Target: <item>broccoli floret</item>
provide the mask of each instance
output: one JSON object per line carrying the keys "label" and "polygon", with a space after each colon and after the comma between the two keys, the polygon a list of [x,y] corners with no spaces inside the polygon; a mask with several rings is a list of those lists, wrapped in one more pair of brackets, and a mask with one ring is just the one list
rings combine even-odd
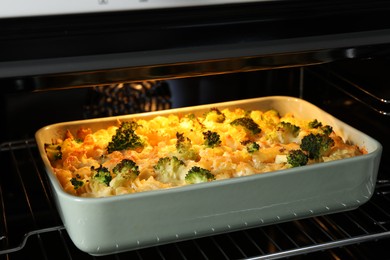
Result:
{"label": "broccoli floret", "polygon": [[199,154],[192,146],[191,140],[187,137],[184,137],[184,134],[182,133],[177,132],[176,135],[177,140],[176,145],[176,149],[181,158],[185,160],[191,160],[198,161],[200,158]]}
{"label": "broccoli floret", "polygon": [[193,184],[211,181],[211,180],[215,180],[215,176],[208,170],[197,166],[193,166],[188,172],[185,177],[185,182],[188,184]]}
{"label": "broccoli floret", "polygon": [[220,135],[216,132],[214,132],[209,130],[205,132],[203,132],[204,140],[204,144],[206,147],[213,148],[219,146],[221,144]]}
{"label": "broccoli floret", "polygon": [[288,122],[280,121],[277,126],[276,131],[268,132],[267,134],[267,138],[271,139],[271,140],[285,144],[293,142],[297,142],[296,138],[298,137],[300,131],[300,127]]}
{"label": "broccoli floret", "polygon": [[158,160],[157,164],[153,167],[155,171],[157,174],[157,180],[158,180],[165,183],[173,183],[178,182],[182,180],[184,180],[185,172],[186,169],[184,161],[183,161],[179,159],[175,156],[170,157],[166,156],[168,157],[163,157]]}
{"label": "broccoli floret", "polygon": [[241,117],[243,118],[238,118],[234,120],[230,123],[233,126],[241,126],[243,127],[252,134],[254,135],[260,133],[261,131],[261,130],[259,126],[252,118],[248,117]]}
{"label": "broccoli floret", "polygon": [[92,180],[94,180],[109,186],[109,184],[112,179],[112,177],[108,168],[104,167],[101,164],[98,169],[93,166],[91,167],[92,175]]}
{"label": "broccoli floret", "polygon": [[123,186],[126,184],[125,183],[133,181],[139,174],[139,168],[133,160],[129,159],[124,159],[116,165],[112,170],[115,175],[115,177],[111,180],[110,185],[111,186],[115,188],[116,187]]}
{"label": "broccoli floret", "polygon": [[250,140],[245,140],[247,141],[242,141],[241,144],[246,146],[246,148],[248,152],[249,153],[253,153],[259,150],[260,149],[260,145],[259,144],[255,142]]}
{"label": "broccoli floret", "polygon": [[327,153],[334,144],[334,140],[327,135],[318,133],[316,134],[311,133],[302,138],[302,141],[300,147],[303,151],[306,151],[309,158],[309,159],[313,159],[317,160]]}
{"label": "broccoli floret", "polygon": [[285,122],[281,121],[279,125],[279,130],[283,131],[284,133],[288,135],[292,135],[293,137],[297,137],[299,133],[300,129],[300,127],[290,123],[291,122]]}
{"label": "broccoli floret", "polygon": [[218,123],[223,123],[225,121],[226,117],[218,108],[211,108],[209,111],[204,114],[205,121],[206,120],[212,121]]}
{"label": "broccoli floret", "polygon": [[77,143],[81,144],[85,141],[84,140],[80,138],[76,138],[73,140]]}
{"label": "broccoli floret", "polygon": [[309,124],[308,122],[309,128],[318,129],[322,131],[324,135],[330,135],[332,133],[333,129],[331,126],[327,125],[324,126],[323,124],[316,119],[312,120],[314,121],[310,121]]}
{"label": "broccoli floret", "polygon": [[52,161],[60,160],[62,159],[62,155],[61,146],[58,144],[51,144],[45,143],[44,146],[45,150],[49,160]]}
{"label": "broccoli floret", "polygon": [[127,176],[132,179],[135,179],[139,174],[139,168],[133,160],[129,159],[124,159],[116,165],[113,169],[113,173],[114,173],[117,175]]}
{"label": "broccoli floret", "polygon": [[84,185],[84,182],[82,180],[78,180],[78,179],[74,177],[70,179],[71,184],[73,185],[75,190],[76,190],[80,188]]}
{"label": "broccoli floret", "polygon": [[317,128],[322,126],[322,123],[320,122],[316,119],[313,120],[308,123],[309,128]]}
{"label": "broccoli floret", "polygon": [[124,159],[116,165],[113,169],[113,173],[117,175],[127,176],[132,179],[135,179],[139,174],[139,168],[133,160],[129,159]]}
{"label": "broccoli floret", "polygon": [[190,113],[186,115],[185,118],[189,119],[190,120],[197,120],[197,119],[194,113]]}
{"label": "broccoli floret", "polygon": [[307,157],[306,153],[301,150],[297,149],[299,150],[291,150],[287,156],[287,162],[293,167],[303,166],[307,164],[308,160],[308,155]]}
{"label": "broccoli floret", "polygon": [[333,128],[331,126],[327,125],[323,126],[322,125],[321,129],[324,134],[328,136],[333,132]]}
{"label": "broccoli floret", "polygon": [[247,149],[247,150],[249,153],[253,153],[259,150],[260,147],[258,143],[254,142],[252,142],[246,145]]}
{"label": "broccoli floret", "polygon": [[112,153],[114,151],[119,151],[127,149],[131,149],[136,150],[144,147],[144,143],[142,139],[135,133],[135,131],[139,125],[135,122],[132,121],[128,122],[123,122],[116,131],[115,135],[112,136],[112,140],[108,143],[107,149],[108,153]]}

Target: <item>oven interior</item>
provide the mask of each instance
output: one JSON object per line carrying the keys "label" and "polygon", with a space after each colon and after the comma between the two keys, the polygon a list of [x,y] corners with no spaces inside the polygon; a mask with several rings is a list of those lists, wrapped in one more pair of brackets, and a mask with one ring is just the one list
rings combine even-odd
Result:
{"label": "oven interior", "polygon": [[[154,81],[145,81],[51,91],[35,92],[10,92],[3,96],[4,111],[9,113],[3,115],[6,126],[0,150],[3,169],[1,176],[1,254],[6,259],[21,259],[30,255],[42,256],[47,259],[86,259],[90,256],[77,250],[68,237],[55,209],[46,177],[33,137],[34,132],[40,127],[57,122],[165,109],[176,107],[272,95],[284,95],[301,97],[319,106],[344,121],[374,137],[384,145],[383,158],[388,158],[389,132],[388,102],[389,96],[386,78],[383,73],[390,64],[387,59],[362,59],[314,66],[234,73],[201,77]],[[383,245],[389,242],[390,206],[390,192],[389,164],[382,159],[375,193],[372,199],[361,207],[352,211],[255,228],[133,251],[101,258],[116,259],[135,257],[141,259],[217,259],[221,258],[234,259],[244,258],[263,259],[287,257],[295,259],[316,257],[338,259],[357,255],[368,259],[387,250]]]}
{"label": "oven interior", "polygon": [[[223,59],[209,57],[202,62],[186,63],[177,59],[174,66],[160,66],[138,65],[124,71],[111,69],[95,70],[91,65],[91,71],[55,73],[56,66],[51,73],[28,75],[14,75],[10,72],[0,79],[2,90],[0,95],[2,126],[0,130],[0,159],[2,169],[0,175],[1,220],[0,225],[0,259],[26,259],[33,255],[42,259],[234,259],[276,259],[280,258],[301,259],[379,259],[388,251],[386,246],[390,241],[390,179],[389,150],[390,80],[387,74],[390,69],[389,45],[383,44],[373,44],[357,48],[334,48],[330,50],[320,49],[314,52],[297,50],[286,55],[262,55],[252,58],[251,54]],[[272,95],[282,95],[299,97],[313,103],[338,118],[378,140],[384,146],[375,193],[367,203],[355,210],[231,232],[190,240],[176,242],[108,256],[94,257],[80,251],[71,242],[56,210],[46,174],[33,135],[38,129],[52,123],[151,111]],[[8,53],[1,62],[23,59],[23,53],[13,54]],[[34,59],[35,52],[24,53],[26,59]],[[301,32],[289,32],[299,36]],[[181,45],[186,39],[181,37]],[[305,32],[312,35],[318,32]]]}

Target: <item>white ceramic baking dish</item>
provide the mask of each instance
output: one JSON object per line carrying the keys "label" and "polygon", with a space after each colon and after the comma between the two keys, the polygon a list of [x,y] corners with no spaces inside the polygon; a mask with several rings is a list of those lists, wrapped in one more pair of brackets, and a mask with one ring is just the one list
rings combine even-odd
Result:
{"label": "white ceramic baking dish", "polygon": [[[380,161],[382,146],[374,139],[342,122],[315,106],[303,100],[291,97],[274,96],[221,103],[132,115],[61,123],[50,125],[41,129],[36,132],[36,139],[53,191],[58,210],[71,239],[79,249],[93,255],[102,255],[136,249],[247,228],[354,209],[369,200],[373,193]],[[103,198],[82,198],[65,193],[53,172],[45,153],[44,143],[50,143],[53,138],[62,137],[67,130],[75,131],[82,126],[95,130],[110,125],[119,119],[124,120],[132,118],[146,118],[173,113],[185,113],[190,112],[201,113],[208,111],[210,107],[238,107],[246,109],[277,109],[281,114],[292,112],[298,117],[310,119],[315,118],[324,123],[331,125],[344,139],[367,149],[368,153],[363,156],[250,176],[186,186],[182,187]]]}

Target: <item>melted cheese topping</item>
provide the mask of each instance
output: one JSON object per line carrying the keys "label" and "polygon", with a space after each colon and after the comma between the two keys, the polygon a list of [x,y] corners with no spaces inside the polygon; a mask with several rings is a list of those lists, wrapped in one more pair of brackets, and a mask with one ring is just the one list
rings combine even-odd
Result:
{"label": "melted cheese topping", "polygon": [[[275,110],[263,111],[256,110],[248,112],[242,109],[225,109],[220,111],[225,117],[223,123],[216,119],[216,113],[206,113],[201,116],[181,115],[158,116],[149,120],[140,119],[136,121],[139,126],[135,131],[145,144],[143,149],[115,151],[111,153],[107,153],[107,146],[121,123],[93,132],[89,129],[80,129],[76,134],[69,133],[62,139],[56,140],[55,144],[61,147],[62,158],[54,158],[48,154],[55,174],[66,192],[85,197],[102,197],[176,187],[186,185],[185,174],[194,165],[208,170],[215,176],[215,180],[219,180],[264,173],[293,167],[286,160],[289,151],[300,149],[300,144],[303,137],[311,133],[318,133],[318,128],[309,128],[309,120],[296,119],[292,113],[281,116]],[[333,132],[329,135],[335,142],[327,154],[316,160],[309,160],[308,164],[318,163],[352,157],[366,153],[363,149],[343,141],[341,137]],[[159,158],[176,156],[184,162],[185,170],[178,174],[171,174],[163,177],[158,175],[154,168]],[[123,182],[116,181],[116,176],[111,170],[124,159],[131,159],[138,165],[139,173],[138,177],[131,181]],[[180,133],[191,141],[193,151],[199,155],[196,160],[186,159],[176,150],[177,133]],[[233,120],[242,117],[251,117],[261,130],[259,134],[251,134],[243,127],[230,125]],[[92,168],[96,169],[101,166],[106,167],[110,172],[112,179],[108,185],[92,181]],[[205,146],[203,132],[209,130],[219,134],[221,143],[217,147],[211,148]],[[299,127],[299,131],[296,136],[288,133],[280,127],[280,122],[287,122]],[[251,153],[246,149],[245,141],[256,142],[259,146],[259,150]],[[78,188],[71,182],[71,178],[79,180],[82,185]]]}

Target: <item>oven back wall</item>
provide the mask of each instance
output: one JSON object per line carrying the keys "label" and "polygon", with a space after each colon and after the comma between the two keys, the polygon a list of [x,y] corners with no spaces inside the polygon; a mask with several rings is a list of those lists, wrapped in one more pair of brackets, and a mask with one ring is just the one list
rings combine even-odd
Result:
{"label": "oven back wall", "polygon": [[58,122],[74,120],[83,118],[83,107],[85,103],[88,89],[71,89],[67,90],[46,92],[22,93],[12,93],[4,94],[2,103],[4,107],[1,111],[2,115],[2,119],[5,123],[1,129],[1,141],[16,140],[22,138],[29,138],[33,137],[36,130],[46,125]]}
{"label": "oven back wall", "polygon": [[[83,119],[102,116],[108,116],[97,112],[93,114],[88,108],[93,107],[98,110],[103,110],[103,106],[114,106],[109,99],[103,100],[97,100],[90,96],[95,94],[94,87],[90,87],[38,92],[18,91],[0,94],[3,100],[1,114],[6,127],[1,129],[1,140],[5,141],[33,137],[35,132],[40,128],[53,123]],[[299,68],[239,73],[170,80],[163,83],[169,87],[168,91],[164,90],[163,95],[170,95],[172,107],[180,107],[234,100],[273,95],[284,95],[297,96],[299,92]],[[139,93],[129,93],[125,95],[133,95],[128,100],[139,98],[147,99],[153,97],[138,96]],[[145,95],[156,95],[151,92]],[[108,85],[106,90],[113,87]],[[96,106],[97,102],[102,107]]]}

